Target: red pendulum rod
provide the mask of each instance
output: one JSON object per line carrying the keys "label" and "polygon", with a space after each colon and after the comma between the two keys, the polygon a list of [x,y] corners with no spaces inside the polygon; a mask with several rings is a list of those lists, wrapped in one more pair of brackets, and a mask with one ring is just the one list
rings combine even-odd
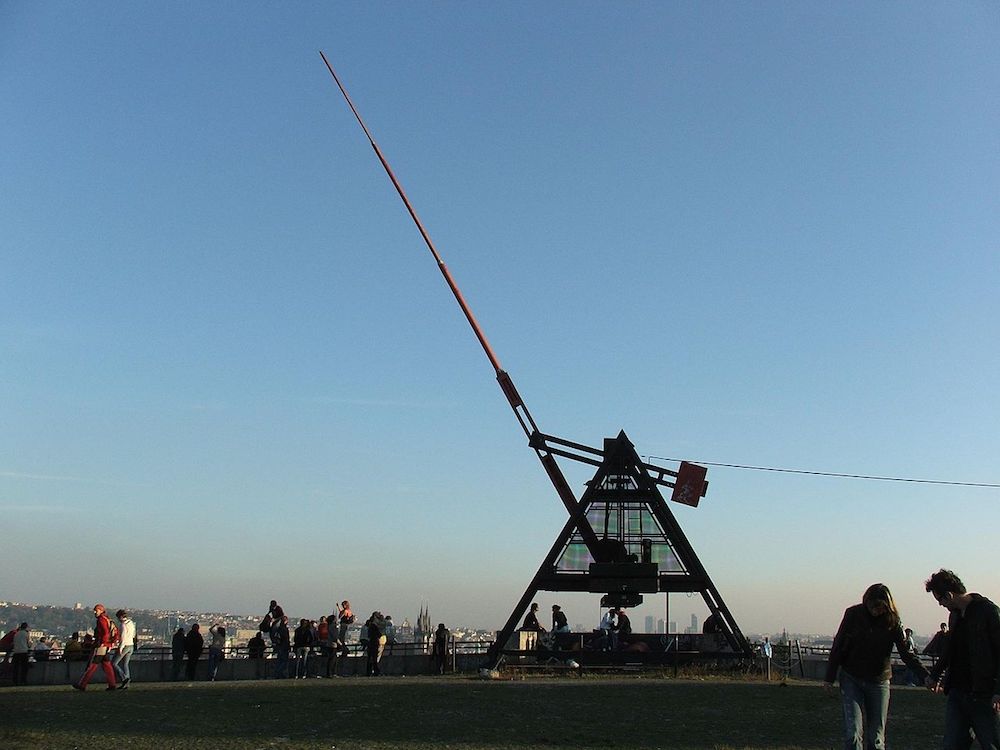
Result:
{"label": "red pendulum rod", "polygon": [[453,278],[434,245],[430,237],[383,154],[367,127],[345,88],[324,53],[320,51],[322,59],[364,132],[375,153],[418,229],[426,245],[435,259],[439,269],[475,334],[495,371],[498,382],[525,433],[529,437],[538,430],[535,423],[508,374],[503,370],[497,357]]}

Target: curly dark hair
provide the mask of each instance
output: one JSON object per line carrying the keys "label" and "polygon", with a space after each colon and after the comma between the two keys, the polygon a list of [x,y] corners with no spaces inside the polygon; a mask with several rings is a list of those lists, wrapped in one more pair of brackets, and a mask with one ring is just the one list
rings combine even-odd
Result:
{"label": "curly dark hair", "polygon": [[929,579],[925,582],[925,590],[937,596],[941,596],[948,592],[952,592],[957,595],[961,595],[966,593],[966,588],[962,581],[953,571],[941,568],[938,572],[931,575]]}

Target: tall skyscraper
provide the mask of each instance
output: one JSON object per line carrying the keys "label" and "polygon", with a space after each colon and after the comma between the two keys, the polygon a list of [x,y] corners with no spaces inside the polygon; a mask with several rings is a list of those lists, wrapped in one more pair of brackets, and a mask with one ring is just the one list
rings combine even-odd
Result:
{"label": "tall skyscraper", "polygon": [[646,615],[645,618],[645,633],[654,633],[654,617],[651,615]]}
{"label": "tall skyscraper", "polygon": [[698,619],[696,614],[691,614],[691,623],[690,627],[691,629],[691,633],[699,633],[698,624]]}
{"label": "tall skyscraper", "polygon": [[677,625],[676,621],[670,621],[669,624],[669,628],[668,632],[670,633],[674,633],[674,634],[678,633]]}
{"label": "tall skyscraper", "polygon": [[665,619],[661,618],[657,620],[657,628],[656,632],[660,634],[665,634]]}

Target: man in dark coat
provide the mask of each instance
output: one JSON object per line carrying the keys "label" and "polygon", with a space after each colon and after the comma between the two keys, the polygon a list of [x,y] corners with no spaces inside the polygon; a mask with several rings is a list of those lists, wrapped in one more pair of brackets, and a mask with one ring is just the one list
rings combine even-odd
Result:
{"label": "man in dark coat", "polygon": [[198,662],[205,646],[203,637],[200,633],[200,628],[199,624],[193,623],[185,639],[185,651],[187,658],[186,676],[188,680],[194,680]]}
{"label": "man in dark coat", "polygon": [[925,588],[939,604],[949,611],[949,635],[944,653],[931,670],[928,685],[937,692],[947,693],[943,748],[950,750],[970,747],[970,730],[984,750],[1000,750],[1000,634],[1000,610],[993,602],[977,593],[967,592],[966,587],[953,571],[941,569],[926,581]]}
{"label": "man in dark coat", "polygon": [[386,640],[384,633],[385,625],[384,618],[380,612],[375,611],[365,624],[368,638],[367,649],[367,671],[369,676],[381,676],[380,661]]}
{"label": "man in dark coat", "polygon": [[627,646],[632,632],[631,624],[624,608],[619,608],[617,612],[617,616],[614,628],[616,635],[616,642],[623,648]]}
{"label": "man in dark coat", "polygon": [[185,654],[185,632],[183,627],[178,627],[172,638],[171,648],[172,666],[172,673],[171,677],[173,681],[179,680]]}
{"label": "man in dark coat", "polygon": [[272,643],[276,657],[275,672],[275,678],[287,678],[288,674],[288,666],[291,643],[287,615],[282,615],[272,630]]}

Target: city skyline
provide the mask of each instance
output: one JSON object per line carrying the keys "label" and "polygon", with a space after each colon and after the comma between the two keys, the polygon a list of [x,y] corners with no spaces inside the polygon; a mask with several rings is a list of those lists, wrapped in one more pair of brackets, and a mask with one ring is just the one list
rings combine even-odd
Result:
{"label": "city skyline", "polygon": [[[624,429],[641,456],[889,477],[997,483],[1000,314],[1000,136],[998,16],[992,5],[727,3],[431,3],[167,5],[141,1],[118,7],[57,2],[0,5],[0,98],[7,114],[0,164],[0,387],[0,498],[7,564],[0,571],[0,596],[10,599],[256,611],[272,597],[301,612],[350,598],[360,611],[434,602],[435,620],[487,627],[505,621],[567,517],[494,380],[494,373],[317,53],[324,50],[352,95],[541,431],[593,446]],[[1000,524],[997,488],[866,481],[709,466],[709,492],[698,507],[670,507],[743,631],[831,632],[871,582],[886,582],[917,633],[933,633],[943,614],[922,584],[939,567],[953,568],[972,590],[1000,597],[988,534]],[[707,615],[698,599],[650,597],[633,615],[683,623]],[[573,622],[597,625],[597,597],[539,594],[541,608],[561,602]],[[563,467],[578,497],[593,471]]]}

